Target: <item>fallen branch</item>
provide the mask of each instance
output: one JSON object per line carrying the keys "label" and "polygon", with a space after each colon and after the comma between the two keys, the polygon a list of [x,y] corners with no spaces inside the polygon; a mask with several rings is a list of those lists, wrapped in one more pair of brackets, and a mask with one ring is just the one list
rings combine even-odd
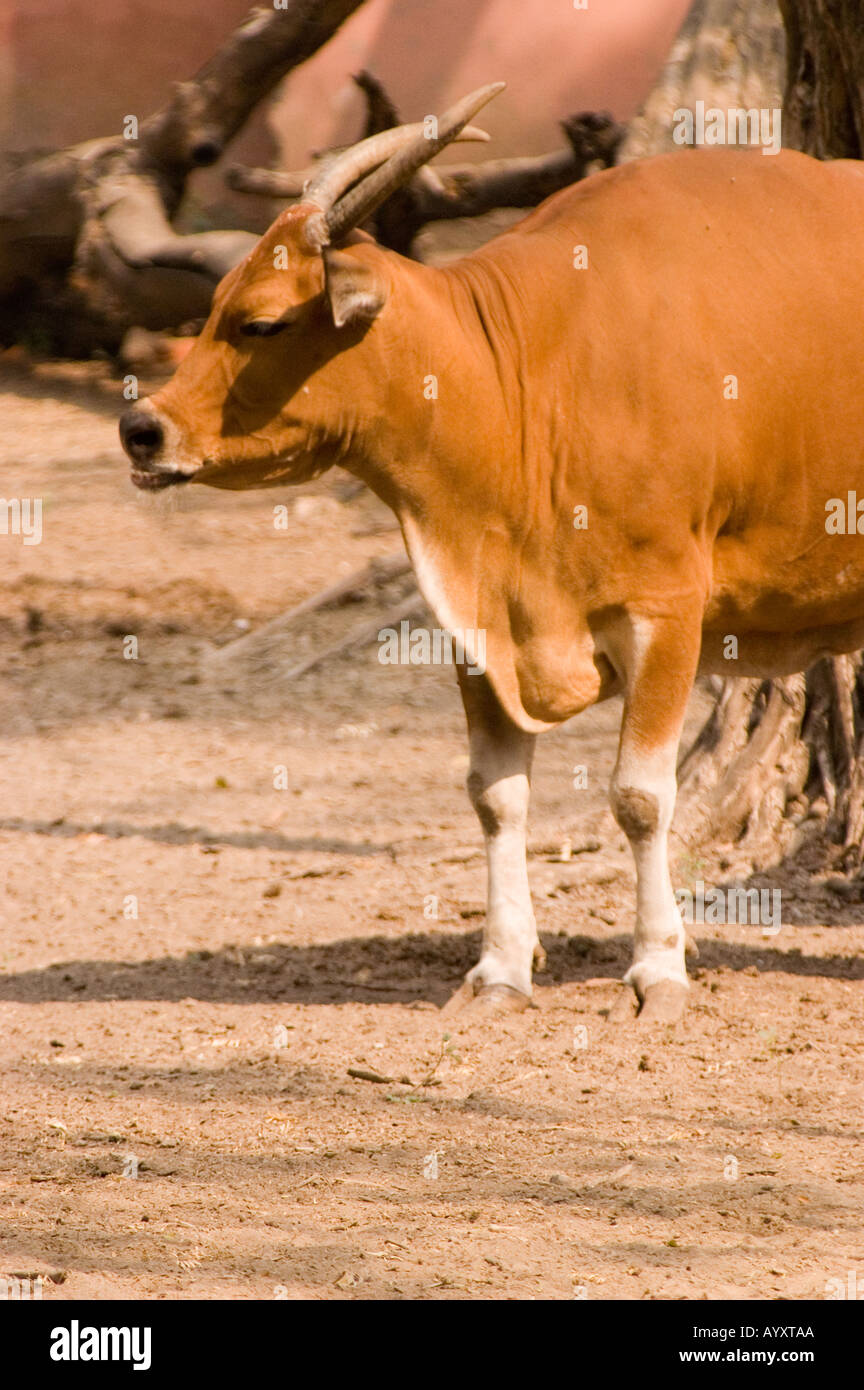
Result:
{"label": "fallen branch", "polygon": [[230,166],[225,173],[225,183],[233,191],[272,199],[285,200],[300,199],[306,182],[317,172],[318,164],[313,164],[292,174],[269,169],[236,164]]}
{"label": "fallen branch", "polygon": [[380,629],[424,611],[424,603],[416,588],[382,617],[356,626],[343,639],[287,669],[284,663],[292,630],[299,621],[314,613],[336,608],[372,596],[411,571],[411,563],[403,551],[386,556],[374,558],[362,568],[326,587],[255,631],[240,637],[208,655],[204,662],[214,676],[222,678],[228,668],[254,673],[259,682],[269,680],[281,682],[296,678],[353,648],[368,645],[376,640]]}
{"label": "fallen branch", "polygon": [[382,557],[373,557],[366,566],[320,591],[302,602],[268,625],[269,629],[283,630],[310,612],[337,605],[361,596],[371,588],[378,588],[412,570],[410,561],[404,552],[398,552]]}
{"label": "fallen branch", "polygon": [[412,565],[403,550],[384,557],[374,557],[364,566],[312,595],[286,612],[271,620],[255,631],[238,638],[219,651],[233,656],[262,642],[280,638],[300,619],[311,613],[354,601],[410,571]]}
{"label": "fallen branch", "polygon": [[346,637],[290,669],[284,675],[285,681],[300,678],[328,661],[340,656],[355,648],[368,646],[377,640],[379,632],[383,629],[395,627],[404,620],[420,616],[425,610],[425,603],[418,591],[414,591],[399,604],[378,618],[355,627]]}
{"label": "fallen branch", "polygon": [[[603,158],[599,153],[586,160],[575,156],[572,147],[541,156],[502,158],[469,165],[442,166],[425,172],[435,176],[431,179],[415,175],[409,188],[415,200],[413,219],[419,225],[432,220],[476,216],[498,207],[532,207],[559,189],[584,177],[586,163]],[[285,172],[250,166],[234,165],[226,172],[225,181],[234,191],[281,200],[299,199],[305,184],[319,169],[317,162],[299,171]]]}
{"label": "fallen branch", "polygon": [[[627,131],[606,114],[581,113],[561,122],[568,147],[546,155],[497,159],[479,163],[423,169],[375,212],[371,228],[380,243],[407,255],[415,235],[430,221],[478,216],[500,207],[533,207],[557,191],[583,178],[594,163],[610,168]],[[270,198],[295,199],[302,196],[304,185],[319,166],[288,172],[233,165],[225,179],[234,190]],[[354,78],[367,98],[368,110],[365,135],[375,134],[398,123],[398,113],[377,79],[364,72]]]}
{"label": "fallen branch", "polygon": [[0,182],[0,315],[3,342],[13,342],[34,303],[49,299],[71,273],[78,294],[94,303],[118,338],[132,323],[151,328],[170,327],[207,313],[215,282],[255,243],[251,233],[219,231],[180,236],[172,226],[192,170],[214,164],[260,102],[288,72],[311,56],[361,4],[364,0],[286,0],[284,9],[255,8],[191,80],[177,84],[168,103],[141,124],[135,140],[118,136],[90,141],[7,170]]}

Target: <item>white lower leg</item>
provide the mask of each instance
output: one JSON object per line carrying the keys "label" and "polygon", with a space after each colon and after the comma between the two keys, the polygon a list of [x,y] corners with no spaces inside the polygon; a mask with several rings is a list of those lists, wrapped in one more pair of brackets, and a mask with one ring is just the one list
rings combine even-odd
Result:
{"label": "white lower leg", "polygon": [[[486,744],[481,748],[472,745],[472,770],[469,776],[469,793],[483,828],[486,844],[488,875],[487,911],[481,958],[467,977],[477,989],[487,985],[504,984],[526,995],[531,995],[532,966],[535,953],[540,951],[528,880],[526,857],[527,812],[529,796],[528,763],[530,759],[530,744],[526,742],[524,761],[525,771],[496,775],[505,759]],[[512,749],[507,761],[512,769]]]}
{"label": "white lower leg", "polygon": [[638,756],[633,753],[621,758],[613,779],[611,800],[614,814],[628,837],[634,857],[637,877],[637,912],[633,962],[624,979],[643,997],[649,986],[665,981],[674,981],[686,986],[685,948],[686,940],[683,922],[675,900],[668,867],[668,836],[676,795],[675,763],[677,751],[676,744],[655,754]]}
{"label": "white lower leg", "polygon": [[648,986],[666,980],[672,980],[687,985],[685,958],[686,939],[682,919],[675,901],[668,870],[666,834],[633,848],[637,874],[637,918],[634,939],[634,954],[633,963],[624,978],[643,997]]}

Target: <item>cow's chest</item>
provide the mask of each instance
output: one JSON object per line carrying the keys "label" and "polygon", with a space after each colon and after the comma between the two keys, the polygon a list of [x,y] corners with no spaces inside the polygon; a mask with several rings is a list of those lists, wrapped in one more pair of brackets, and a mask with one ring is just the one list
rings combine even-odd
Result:
{"label": "cow's chest", "polygon": [[613,673],[594,636],[566,596],[550,581],[537,589],[521,587],[518,576],[508,572],[509,555],[495,556],[494,543],[482,546],[473,560],[450,555],[428,539],[414,523],[403,520],[403,533],[421,592],[442,628],[458,636],[478,674],[485,673],[508,715],[519,727],[535,732],[554,726],[615,691]]}

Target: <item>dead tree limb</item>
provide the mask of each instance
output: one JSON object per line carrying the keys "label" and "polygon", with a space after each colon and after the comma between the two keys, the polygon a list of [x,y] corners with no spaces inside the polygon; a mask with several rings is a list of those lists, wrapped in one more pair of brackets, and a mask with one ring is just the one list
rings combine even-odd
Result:
{"label": "dead tree limb", "polygon": [[403,601],[373,620],[368,620],[357,625],[341,640],[314,654],[286,671],[283,678],[287,681],[297,679],[331,660],[356,649],[370,645],[377,640],[382,629],[394,628],[404,621],[421,616],[427,609],[418,591],[414,590]]}
{"label": "dead tree limb", "polygon": [[[308,613],[354,601],[411,571],[411,563],[403,550],[387,556],[374,558],[362,568],[328,586],[270,622],[255,635],[260,636],[284,631]],[[250,638],[239,639],[235,646],[241,641],[249,641],[254,634],[250,634]]]}
{"label": "dead tree limb", "polygon": [[13,341],[27,308],[44,293],[46,279],[54,290],[72,271],[75,285],[84,298],[93,293],[98,307],[122,329],[133,322],[156,329],[206,314],[215,282],[255,243],[252,234],[240,232],[204,232],[181,237],[172,226],[192,170],[215,163],[260,101],[289,72],[317,51],[364,0],[286,0],[284,9],[255,8],[191,80],[178,84],[167,104],[140,124],[136,140],[118,136],[95,140],[8,170],[0,180],[0,304],[3,341]]}
{"label": "dead tree limb", "polygon": [[[224,679],[227,673],[252,674],[260,681],[280,681],[295,677],[348,649],[374,641],[381,627],[392,626],[391,617],[396,613],[395,622],[424,610],[423,601],[411,582],[407,594],[398,582],[411,573],[411,565],[404,549],[382,557],[375,557],[360,569],[325,587],[285,613],[279,615],[255,630],[208,654],[203,665],[213,678]],[[389,615],[374,624],[368,620],[352,630],[333,646],[320,650],[298,664],[288,665],[297,624],[314,613],[338,609],[370,599],[392,603],[395,596],[396,604]]]}
{"label": "dead tree limb", "polygon": [[293,173],[289,173],[258,167],[237,164],[229,167],[225,174],[225,184],[234,191],[277,200],[291,200],[300,198],[307,181],[312,178],[318,167],[316,163]]}
{"label": "dead tree limb", "polygon": [[[419,227],[432,220],[476,216],[498,207],[532,207],[553,193],[584,176],[586,161],[575,158],[572,149],[563,149],[546,155],[505,158],[467,165],[442,166],[428,171],[434,177],[428,180],[414,179],[411,190],[414,200],[413,220]],[[301,197],[304,185],[317,171],[317,164],[299,171],[287,172],[237,165],[226,172],[226,183],[234,190],[264,197],[289,200]]]}
{"label": "dead tree limb", "polygon": [[[471,164],[425,168],[378,209],[368,227],[381,244],[408,255],[417,233],[430,221],[479,216],[497,208],[531,208],[561,189],[585,177],[593,165],[612,166],[626,131],[606,113],[584,113],[567,118],[561,125],[568,144],[563,149],[543,156],[506,158]],[[298,171],[284,172],[235,165],[225,176],[232,190],[279,199],[300,198],[305,184],[315,170],[315,166]],[[366,97],[368,106],[365,136],[399,123],[399,115],[379,81],[364,71],[354,78]]]}

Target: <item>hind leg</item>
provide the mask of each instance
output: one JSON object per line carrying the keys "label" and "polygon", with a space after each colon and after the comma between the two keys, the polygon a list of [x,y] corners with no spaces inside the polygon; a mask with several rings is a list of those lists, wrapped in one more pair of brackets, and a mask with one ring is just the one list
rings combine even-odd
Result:
{"label": "hind leg", "polygon": [[685,612],[672,618],[634,620],[627,645],[625,706],[618,755],[609,796],[614,816],[629,840],[637,875],[637,908],[633,960],[625,979],[636,990],[644,1020],[674,1021],[684,1012],[688,988],[685,961],[686,934],[674,895],[668,866],[668,836],[677,794],[676,765],[681,732],[698,661],[701,633],[697,615]]}

